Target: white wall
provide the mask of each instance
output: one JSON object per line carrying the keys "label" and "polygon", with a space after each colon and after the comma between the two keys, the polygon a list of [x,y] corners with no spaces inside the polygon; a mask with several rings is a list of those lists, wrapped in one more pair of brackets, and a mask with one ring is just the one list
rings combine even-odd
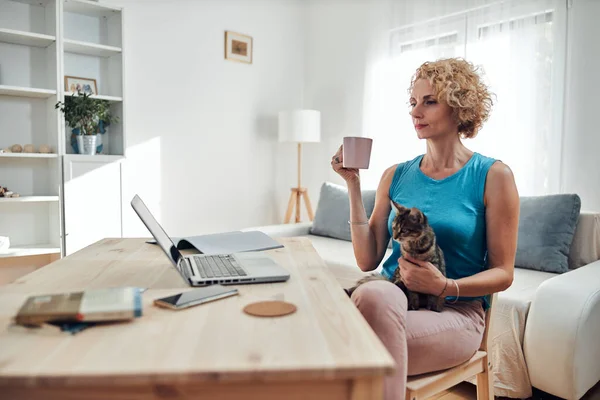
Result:
{"label": "white wall", "polygon": [[[125,58],[126,144],[127,149],[123,180],[123,236],[149,236],[128,204],[135,193],[139,193],[170,235],[174,236],[233,230],[249,226],[282,222],[290,187],[295,186],[296,147],[292,144],[278,144],[277,139],[277,114],[281,109],[301,107],[304,84],[304,15],[301,0],[197,0],[156,1],[116,0],[110,2],[125,6],[123,35]],[[250,35],[254,41],[253,65],[224,60],[224,33],[226,29]]]}
{"label": "white wall", "polygon": [[597,42],[600,35],[600,0],[574,0],[569,15],[569,36],[568,40],[569,54],[567,66],[565,132],[563,143],[563,161],[562,188],[563,192],[578,193],[582,199],[582,209],[600,211],[600,125],[598,121],[598,111],[600,107],[600,99],[597,94],[600,93],[600,82],[597,77],[600,66],[600,47]]}
{"label": "white wall", "polygon": [[308,187],[316,207],[320,186],[325,179],[343,185],[344,181],[332,170],[330,164],[331,158],[341,144],[343,136],[363,136],[362,125],[362,116],[367,44],[368,40],[368,17],[371,6],[369,0],[337,0],[321,1],[316,0],[307,2],[305,93],[304,101],[306,107],[320,110],[322,114],[322,143],[312,145],[310,151],[312,167],[305,174]]}

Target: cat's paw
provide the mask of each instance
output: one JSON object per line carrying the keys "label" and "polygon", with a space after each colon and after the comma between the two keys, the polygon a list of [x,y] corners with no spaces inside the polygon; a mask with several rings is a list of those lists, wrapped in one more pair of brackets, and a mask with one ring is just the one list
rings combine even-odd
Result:
{"label": "cat's paw", "polygon": [[419,310],[419,303],[415,301],[411,302],[409,302],[408,309],[411,310]]}
{"label": "cat's paw", "polygon": [[385,281],[389,280],[382,275],[377,273],[374,273],[363,277],[359,280],[357,281],[356,286],[358,286],[371,281],[380,280],[385,280]]}
{"label": "cat's paw", "polygon": [[427,308],[432,311],[438,312],[442,312],[444,307],[444,298],[431,295],[429,295],[427,301]]}
{"label": "cat's paw", "polygon": [[408,302],[408,309],[411,310],[418,310],[420,307],[420,301],[419,294],[414,292],[408,291],[408,296],[407,294]]}
{"label": "cat's paw", "polygon": [[355,283],[355,284],[352,288],[346,289],[345,287],[344,291],[349,295],[347,296],[351,296],[354,291],[360,286],[366,283],[371,281],[382,280],[388,281],[384,276],[380,274],[375,273],[363,277]]}

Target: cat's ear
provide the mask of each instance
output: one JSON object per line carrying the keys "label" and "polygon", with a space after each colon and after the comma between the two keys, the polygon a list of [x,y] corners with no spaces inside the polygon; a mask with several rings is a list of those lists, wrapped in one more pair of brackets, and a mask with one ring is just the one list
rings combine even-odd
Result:
{"label": "cat's ear", "polygon": [[421,224],[425,223],[425,214],[420,210],[416,207],[412,207],[410,210],[410,214],[412,218],[416,223]]}
{"label": "cat's ear", "polygon": [[427,224],[427,218],[425,214],[419,209],[415,207],[412,207],[410,211],[416,222],[420,224]]}
{"label": "cat's ear", "polygon": [[405,213],[408,209],[400,204],[392,200],[391,201],[392,207],[394,208],[397,214]]}

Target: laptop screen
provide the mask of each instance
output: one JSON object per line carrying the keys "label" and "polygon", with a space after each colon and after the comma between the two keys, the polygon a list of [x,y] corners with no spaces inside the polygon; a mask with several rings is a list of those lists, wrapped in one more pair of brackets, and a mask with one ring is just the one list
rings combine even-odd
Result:
{"label": "laptop screen", "polygon": [[176,247],[173,242],[153,216],[139,196],[135,195],[131,202],[133,208],[156,240],[158,244],[177,269],[182,273],[179,269],[179,259],[183,257],[180,252]]}

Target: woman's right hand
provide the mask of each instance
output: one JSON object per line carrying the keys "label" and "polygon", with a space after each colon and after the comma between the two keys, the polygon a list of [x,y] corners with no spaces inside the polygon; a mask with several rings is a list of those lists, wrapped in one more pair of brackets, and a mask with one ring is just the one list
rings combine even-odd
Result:
{"label": "woman's right hand", "polygon": [[359,169],[353,168],[343,168],[343,145],[341,145],[335,154],[332,158],[331,163],[333,170],[341,176],[347,183],[356,182],[360,179],[359,173]]}

